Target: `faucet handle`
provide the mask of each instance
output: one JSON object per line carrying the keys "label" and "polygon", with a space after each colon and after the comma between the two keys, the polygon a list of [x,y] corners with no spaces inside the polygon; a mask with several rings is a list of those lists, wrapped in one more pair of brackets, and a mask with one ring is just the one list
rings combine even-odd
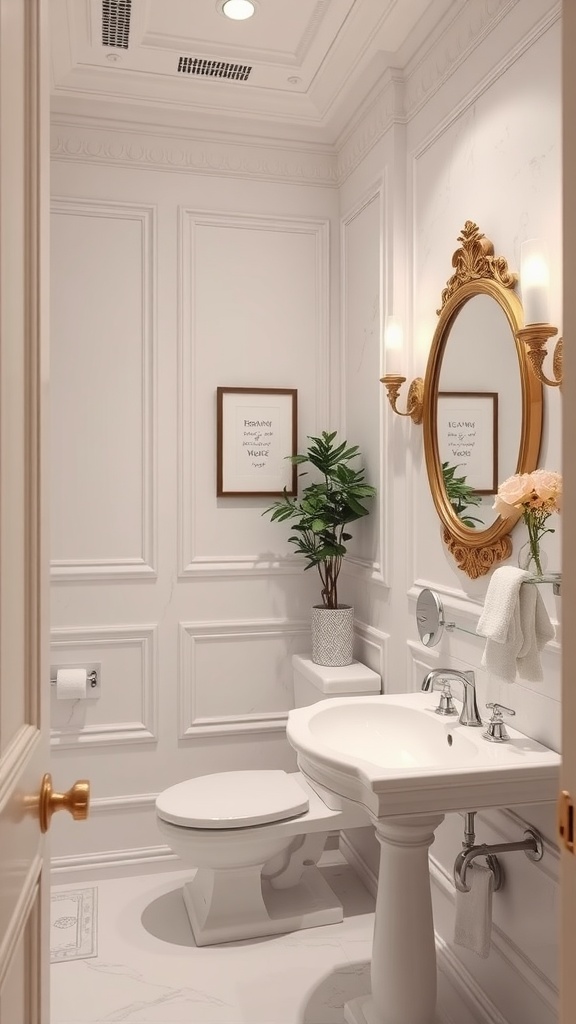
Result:
{"label": "faucet handle", "polygon": [[448,680],[439,680],[443,685],[439,703],[435,710],[436,714],[446,716],[452,716],[458,713],[453,701],[450,684]]}
{"label": "faucet handle", "polygon": [[492,742],[505,742],[510,739],[503,718],[503,712],[513,717],[516,713],[514,710],[506,707],[496,702],[491,702],[486,704],[486,708],[491,708],[493,712],[491,719],[486,730],[483,735]]}

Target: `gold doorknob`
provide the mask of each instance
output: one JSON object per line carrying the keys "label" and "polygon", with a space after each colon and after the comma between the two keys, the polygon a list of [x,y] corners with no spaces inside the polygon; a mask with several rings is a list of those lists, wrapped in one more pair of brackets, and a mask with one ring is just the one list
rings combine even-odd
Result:
{"label": "gold doorknob", "polygon": [[79,780],[65,793],[54,792],[52,785],[52,778],[50,773],[46,773],[43,777],[39,796],[25,799],[27,811],[38,812],[41,832],[45,834],[50,826],[52,814],[59,810],[66,810],[70,812],[74,820],[84,820],[88,817],[90,794],[90,784],[88,780]]}

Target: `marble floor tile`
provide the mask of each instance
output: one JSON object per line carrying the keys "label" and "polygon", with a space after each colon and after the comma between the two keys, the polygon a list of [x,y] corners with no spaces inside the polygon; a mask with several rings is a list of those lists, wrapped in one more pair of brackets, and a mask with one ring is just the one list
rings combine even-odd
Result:
{"label": "marble floor tile", "polygon": [[135,1024],[343,1024],[343,1002],[369,991],[369,971],[374,901],[352,870],[338,854],[331,853],[322,869],[346,909],[344,922],[273,937],[199,948],[195,944],[181,896],[181,883],[191,875],[186,871],[98,881],[98,957],[52,965],[52,1024],[105,1024],[124,1021]]}
{"label": "marble floor tile", "polygon": [[[344,1024],[343,1006],[346,1001],[369,992],[374,912],[374,901],[352,869],[337,852],[330,852],[322,863],[323,874],[344,905],[344,922],[271,937],[199,948],[195,944],[182,899],[182,883],[191,877],[188,870],[83,882],[83,887],[92,884],[98,891],[98,955],[90,959],[56,963],[51,967],[52,995],[51,1024],[255,1024]],[[473,1016],[440,969],[438,1024],[475,1024]],[[70,886],[55,887],[54,892],[67,890]]]}

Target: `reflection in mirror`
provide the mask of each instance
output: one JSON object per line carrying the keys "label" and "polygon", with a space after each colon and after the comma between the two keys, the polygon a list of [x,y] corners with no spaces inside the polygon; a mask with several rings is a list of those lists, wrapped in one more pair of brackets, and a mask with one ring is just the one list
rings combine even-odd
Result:
{"label": "reflection in mirror", "polygon": [[458,567],[471,578],[479,578],[512,554],[511,531],[520,515],[504,519],[493,512],[492,506],[499,482],[513,474],[531,472],[537,466],[542,424],[542,386],[528,367],[525,350],[517,335],[523,323],[521,302],[515,292],[517,277],[509,268],[505,257],[495,255],[493,245],[473,221],[467,221],[458,238],[459,245],[452,257],[452,273],[442,293],[439,317],[427,364],[422,415],[426,465],[433,502],[442,525],[442,536]]}
{"label": "reflection in mirror", "polygon": [[522,415],[522,393],[516,345],[505,311],[491,295],[473,295],[460,309],[450,325],[440,369],[437,420],[438,445],[447,499],[462,523],[472,529],[484,530],[496,521],[497,515],[492,508],[499,480],[506,478],[516,471],[521,439]]}

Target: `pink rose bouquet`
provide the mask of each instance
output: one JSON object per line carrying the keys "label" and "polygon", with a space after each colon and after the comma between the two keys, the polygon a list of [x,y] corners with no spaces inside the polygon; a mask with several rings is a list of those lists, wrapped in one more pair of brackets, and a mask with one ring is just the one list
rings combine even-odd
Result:
{"label": "pink rose bouquet", "polygon": [[525,474],[517,474],[504,481],[499,487],[493,509],[505,518],[520,510],[528,531],[530,554],[535,564],[538,575],[543,575],[540,557],[540,541],[544,534],[556,532],[545,524],[552,513],[561,511],[562,489],[562,475],[556,472],[541,469]]}

